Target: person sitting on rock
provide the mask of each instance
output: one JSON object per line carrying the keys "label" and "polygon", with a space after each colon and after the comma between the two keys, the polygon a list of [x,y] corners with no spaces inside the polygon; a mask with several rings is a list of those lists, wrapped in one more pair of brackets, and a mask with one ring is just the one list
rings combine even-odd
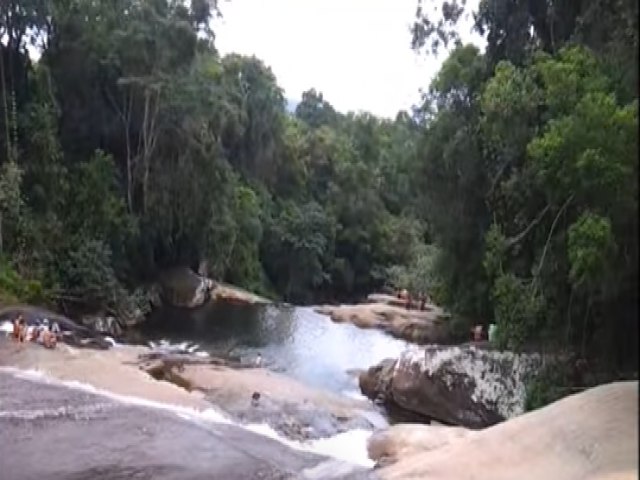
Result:
{"label": "person sitting on rock", "polygon": [[46,348],[55,348],[57,342],[57,338],[56,334],[51,331],[49,327],[49,321],[45,318],[42,325],[39,330],[39,334],[37,338],[38,343],[42,344]]}
{"label": "person sitting on rock", "polygon": [[48,329],[44,331],[43,342],[44,347],[47,348],[52,349],[56,347],[57,343],[57,338],[55,334]]}
{"label": "person sitting on rock", "polygon": [[55,338],[60,338],[62,334],[61,329],[59,325],[56,321],[54,321],[51,326],[51,332],[57,337]]}

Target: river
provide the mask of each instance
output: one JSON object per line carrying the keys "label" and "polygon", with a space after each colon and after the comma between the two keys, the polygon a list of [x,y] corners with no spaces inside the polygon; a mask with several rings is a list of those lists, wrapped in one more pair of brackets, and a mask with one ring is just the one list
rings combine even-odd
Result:
{"label": "river", "polygon": [[360,394],[353,370],[366,369],[386,358],[398,356],[408,346],[405,341],[395,339],[380,331],[373,329],[361,329],[350,324],[336,324],[326,316],[315,313],[311,307],[265,306],[243,306],[224,304],[211,304],[194,311],[166,308],[155,311],[140,329],[143,338],[148,341],[158,342],[164,340],[173,343],[190,342],[198,345],[201,350],[211,353],[234,346],[233,352],[248,360],[255,359],[260,352],[265,367],[288,375],[310,386],[349,396],[356,396]]}

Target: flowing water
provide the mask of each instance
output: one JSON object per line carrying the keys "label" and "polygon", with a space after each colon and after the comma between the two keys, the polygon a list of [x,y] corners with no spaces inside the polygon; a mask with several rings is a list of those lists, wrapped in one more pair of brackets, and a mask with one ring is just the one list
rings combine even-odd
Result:
{"label": "flowing water", "polygon": [[375,329],[361,329],[349,324],[338,324],[306,307],[288,307],[271,305],[260,307],[212,304],[195,311],[166,308],[155,312],[140,330],[147,341],[193,342],[206,352],[218,352],[234,346],[233,352],[248,360],[254,359],[260,352],[265,367],[284,373],[308,385],[351,396],[360,394],[354,370],[366,369],[386,358],[398,356],[406,347],[406,342],[391,337]]}

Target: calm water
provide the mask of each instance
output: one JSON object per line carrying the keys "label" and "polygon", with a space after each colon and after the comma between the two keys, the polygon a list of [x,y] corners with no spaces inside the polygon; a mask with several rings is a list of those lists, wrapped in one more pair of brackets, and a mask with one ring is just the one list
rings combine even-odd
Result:
{"label": "calm water", "polygon": [[377,330],[363,330],[348,324],[336,324],[327,317],[316,313],[310,308],[268,306],[264,307],[221,305],[210,305],[194,312],[167,308],[156,311],[141,330],[145,338],[152,341],[167,340],[173,343],[188,341],[198,344],[204,351],[215,352],[237,345],[233,352],[251,360],[259,351],[263,358],[264,366],[287,374],[309,385],[345,394],[359,394],[356,377],[347,371],[355,369],[365,369],[386,358],[398,356],[406,346],[406,342],[395,339]]}

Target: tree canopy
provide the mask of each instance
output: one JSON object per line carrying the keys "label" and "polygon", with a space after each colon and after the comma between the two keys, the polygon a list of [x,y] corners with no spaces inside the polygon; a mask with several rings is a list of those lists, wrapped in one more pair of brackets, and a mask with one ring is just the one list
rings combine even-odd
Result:
{"label": "tree canopy", "polygon": [[[535,343],[571,349],[622,369],[637,360],[638,215],[638,125],[637,2],[629,0],[585,1],[482,0],[474,13],[464,1],[419,0],[412,35],[414,50],[447,51],[448,56],[412,112],[399,112],[393,121],[362,113],[341,113],[314,87],[305,92],[293,115],[286,112],[284,94],[271,69],[256,57],[218,54],[209,19],[218,13],[216,2],[161,0],[7,0],[0,7],[0,292],[4,300],[50,301],[66,308],[105,309],[125,316],[144,309],[144,288],[164,269],[183,265],[257,291],[296,303],[357,299],[386,285],[423,290],[463,319],[497,324],[501,344],[516,349]],[[471,14],[476,29],[487,37],[486,51],[461,43],[457,24]],[[34,63],[27,49],[36,47],[42,56]]]}
{"label": "tree canopy", "polygon": [[[96,1],[40,0],[29,2],[4,1],[0,14],[2,62],[2,112],[1,125],[2,169],[0,203],[3,268],[37,282],[50,300],[71,308],[123,310],[122,305],[136,306],[137,289],[153,281],[162,270],[175,266],[206,267],[206,275],[296,303],[359,298],[387,282],[386,268],[409,262],[424,226],[415,214],[411,179],[418,135],[417,124],[405,113],[392,122],[364,114],[341,114],[313,87],[304,93],[294,115],[286,112],[283,92],[270,68],[257,58],[234,54],[219,56],[209,18],[218,13],[215,3],[199,0],[188,3],[169,0],[100,0]],[[37,45],[41,58],[34,63],[27,52],[30,45]],[[399,235],[411,231],[407,246],[400,248]]]}
{"label": "tree canopy", "polygon": [[[418,178],[423,213],[441,257],[436,264],[442,280],[440,299],[459,313],[496,322],[501,343],[513,349],[535,342],[560,348],[572,347],[579,355],[622,368],[631,368],[637,360],[638,204],[637,1],[593,2],[482,0],[477,12],[471,12],[464,1],[440,2],[419,1],[413,33],[413,48],[451,51],[417,111],[424,127],[417,158],[422,173]],[[466,13],[473,13],[475,26],[488,40],[484,55],[474,47],[460,44],[456,25]]]}

